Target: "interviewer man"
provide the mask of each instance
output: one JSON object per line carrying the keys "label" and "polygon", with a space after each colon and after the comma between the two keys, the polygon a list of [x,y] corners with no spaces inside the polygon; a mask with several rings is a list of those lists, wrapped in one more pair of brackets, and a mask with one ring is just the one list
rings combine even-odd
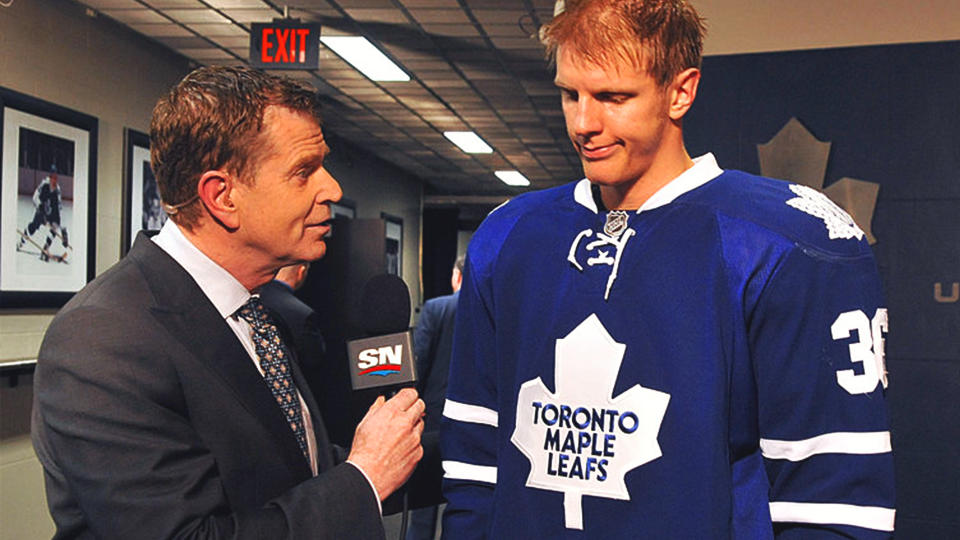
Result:
{"label": "interviewer man", "polygon": [[422,455],[423,404],[411,389],[386,402],[379,398],[357,429],[346,463],[329,442],[314,401],[289,346],[281,341],[273,316],[260,304],[257,292],[282,266],[323,257],[330,216],[329,203],[342,197],[340,186],[323,166],[328,149],[321,126],[316,92],[303,84],[244,68],[200,68],[183,79],[155,108],[151,128],[152,163],[166,210],[172,217],[155,238],[138,237],[128,256],[78,293],[52,321],[41,349],[36,373],[33,430],[34,445],[44,469],[49,506],[57,527],[55,538],[384,538],[378,503],[404,482]]}

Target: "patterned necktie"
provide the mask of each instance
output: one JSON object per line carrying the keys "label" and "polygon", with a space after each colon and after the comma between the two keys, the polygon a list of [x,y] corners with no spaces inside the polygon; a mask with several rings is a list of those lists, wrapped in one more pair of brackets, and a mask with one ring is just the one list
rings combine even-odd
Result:
{"label": "patterned necktie", "polygon": [[300,403],[296,387],[293,382],[288,351],[279,336],[277,328],[258,297],[252,296],[236,313],[248,322],[253,329],[253,339],[259,363],[264,373],[264,378],[296,437],[303,455],[309,460],[309,454]]}

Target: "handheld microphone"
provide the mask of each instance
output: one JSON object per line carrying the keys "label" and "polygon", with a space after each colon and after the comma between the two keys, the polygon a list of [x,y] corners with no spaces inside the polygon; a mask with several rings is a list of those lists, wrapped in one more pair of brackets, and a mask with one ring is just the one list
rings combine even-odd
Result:
{"label": "handheld microphone", "polygon": [[381,274],[370,279],[363,287],[360,308],[363,328],[369,337],[347,341],[347,353],[353,390],[363,390],[382,387],[412,386],[416,380],[412,333],[409,329],[410,303],[408,288],[400,277],[388,274]]}

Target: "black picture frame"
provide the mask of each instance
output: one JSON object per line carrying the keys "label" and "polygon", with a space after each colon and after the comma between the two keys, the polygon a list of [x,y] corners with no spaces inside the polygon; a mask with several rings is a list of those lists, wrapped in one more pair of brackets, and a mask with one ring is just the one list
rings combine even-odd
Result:
{"label": "black picture frame", "polygon": [[329,206],[332,218],[342,217],[348,219],[354,219],[356,216],[356,202],[350,199],[345,198],[341,198],[341,200],[337,202],[333,202],[329,203]]}
{"label": "black picture frame", "polygon": [[[92,116],[5,88],[0,86],[0,132],[2,136],[0,147],[0,308],[58,308],[95,276],[96,242],[96,179],[98,120]],[[36,193],[39,187],[41,204],[35,207],[32,193]]]}
{"label": "black picture frame", "polygon": [[168,217],[162,207],[162,203],[155,178],[150,163],[150,143],[148,134],[129,128],[124,128],[124,156],[123,163],[124,171],[121,246],[121,257],[127,254],[139,231],[158,232]]}
{"label": "black picture frame", "polygon": [[385,246],[386,272],[397,276],[402,277],[403,239],[403,219],[399,217],[381,211],[381,217],[385,222],[385,235],[386,239]]}

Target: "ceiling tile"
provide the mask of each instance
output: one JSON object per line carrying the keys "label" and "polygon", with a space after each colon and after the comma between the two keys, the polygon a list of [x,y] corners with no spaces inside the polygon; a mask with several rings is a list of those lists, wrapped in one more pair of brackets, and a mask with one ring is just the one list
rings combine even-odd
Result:
{"label": "ceiling tile", "polygon": [[400,9],[380,9],[358,8],[351,9],[346,9],[348,15],[356,21],[365,22],[392,23],[399,23],[403,24],[411,22]]}
{"label": "ceiling tile", "polygon": [[150,0],[148,3],[150,7],[157,9],[172,9],[181,8],[204,9],[206,8],[203,3],[197,0]]}
{"label": "ceiling tile", "polygon": [[394,5],[392,0],[337,0],[337,4],[346,9],[357,8],[392,8]]}
{"label": "ceiling tile", "polygon": [[175,49],[205,48],[210,46],[207,41],[200,37],[191,36],[189,37],[163,37],[157,38],[158,41],[168,47]]}
{"label": "ceiling tile", "polygon": [[497,48],[510,50],[513,49],[529,49],[542,50],[542,46],[538,40],[525,37],[491,37],[491,41]]}
{"label": "ceiling tile", "polygon": [[236,60],[234,56],[220,49],[209,47],[203,47],[201,48],[189,48],[177,49],[178,52],[190,58],[202,61],[215,59]]}
{"label": "ceiling tile", "polygon": [[162,24],[135,24],[130,26],[135,30],[148,36],[155,37],[185,37],[195,35],[188,30],[174,23],[167,22]]}
{"label": "ceiling tile", "polygon": [[244,56],[249,57],[249,37],[224,37],[210,37],[211,40],[220,46],[225,48],[241,50],[245,51]]}
{"label": "ceiling tile", "polygon": [[421,23],[422,28],[431,35],[436,36],[471,37],[479,37],[480,33],[473,25],[464,23],[448,24],[450,23]]}
{"label": "ceiling tile", "polygon": [[188,27],[199,34],[208,37],[244,37],[249,39],[249,32],[243,28],[231,23],[225,24],[187,24]]}
{"label": "ceiling tile", "polygon": [[399,0],[406,8],[446,8],[450,9],[459,8],[458,0]]}
{"label": "ceiling tile", "polygon": [[417,8],[412,8],[408,10],[415,19],[422,24],[427,23],[462,24],[470,24],[470,20],[461,9],[439,9]]}
{"label": "ceiling tile", "polygon": [[260,8],[262,9],[227,9],[223,10],[224,15],[238,22],[246,24],[253,22],[271,22],[273,18],[281,16],[276,11]]}
{"label": "ceiling tile", "polygon": [[205,0],[206,3],[215,8],[222,9],[253,8],[259,8],[261,9],[265,7],[263,0]]}
{"label": "ceiling tile", "polygon": [[519,20],[527,14],[524,10],[508,9],[485,9],[473,9],[472,14],[477,20],[483,24],[491,23],[500,24],[519,24]]}
{"label": "ceiling tile", "polygon": [[144,9],[102,10],[101,12],[109,17],[121,22],[128,24],[150,24],[169,23],[169,20],[153,11],[143,8]]}
{"label": "ceiling tile", "polygon": [[126,9],[143,8],[143,5],[133,0],[87,0],[82,3],[97,10],[114,9]]}
{"label": "ceiling tile", "polygon": [[207,9],[166,9],[161,11],[176,21],[183,23],[229,23],[230,21],[215,11]]}

